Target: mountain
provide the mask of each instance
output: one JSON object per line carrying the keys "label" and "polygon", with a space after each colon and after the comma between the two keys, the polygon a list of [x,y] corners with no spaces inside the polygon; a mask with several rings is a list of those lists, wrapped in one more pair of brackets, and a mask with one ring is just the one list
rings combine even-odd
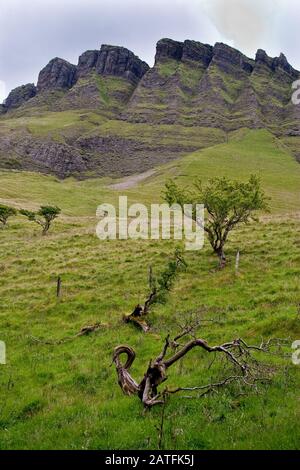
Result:
{"label": "mountain", "polygon": [[0,164],[1,168],[22,169],[53,173],[62,178],[72,175],[81,178],[92,176],[122,176],[143,171],[196,150],[226,141],[230,132],[243,128],[269,130],[281,140],[282,144],[300,160],[300,107],[291,104],[292,84],[300,75],[288,62],[283,54],[276,58],[271,58],[262,50],[258,50],[254,61],[238,51],[222,43],[213,46],[190,40],[180,42],[169,39],[161,39],[157,44],[155,65],[151,68],[128,49],[116,46],[104,45],[98,50],[87,51],[80,56],[76,66],[60,58],[52,59],[39,75],[37,85],[27,84],[12,91],[0,109]]}

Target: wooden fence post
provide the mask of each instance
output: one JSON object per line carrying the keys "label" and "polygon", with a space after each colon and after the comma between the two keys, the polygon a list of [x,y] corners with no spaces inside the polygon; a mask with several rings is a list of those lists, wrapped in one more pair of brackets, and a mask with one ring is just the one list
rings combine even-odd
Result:
{"label": "wooden fence post", "polygon": [[240,251],[238,251],[236,256],[235,271],[237,275],[239,271],[239,269],[240,255]]}
{"label": "wooden fence post", "polygon": [[57,280],[57,289],[56,294],[58,299],[61,295],[61,287],[62,281],[60,275]]}

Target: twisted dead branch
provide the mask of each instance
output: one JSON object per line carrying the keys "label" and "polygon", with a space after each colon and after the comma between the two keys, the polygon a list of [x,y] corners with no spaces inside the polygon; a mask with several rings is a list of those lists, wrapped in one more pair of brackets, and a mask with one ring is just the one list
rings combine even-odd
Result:
{"label": "twisted dead branch", "polygon": [[[220,388],[235,382],[251,387],[255,387],[258,382],[266,382],[270,380],[270,370],[251,356],[254,351],[264,353],[272,353],[271,348],[273,344],[278,345],[280,340],[270,340],[258,346],[249,345],[241,338],[220,345],[210,346],[205,340],[197,338],[191,340],[182,346],[179,346],[176,342],[179,338],[185,335],[176,336],[176,341],[170,341],[169,335],[166,339],[161,353],[154,361],[150,361],[149,365],[141,382],[136,382],[132,377],[129,370],[135,359],[135,352],[131,347],[122,345],[115,348],[113,356],[113,363],[115,364],[118,378],[118,382],[121,388],[126,395],[137,395],[147,409],[156,405],[163,404],[166,396],[180,392],[185,391],[193,392],[197,391],[202,393],[196,398],[201,397],[215,391]],[[229,362],[233,369],[234,373],[217,382],[193,387],[178,387],[172,390],[166,388],[160,393],[157,388],[167,380],[167,371],[171,367],[178,361],[187,355],[193,348],[200,348],[208,353],[220,353]],[[168,350],[175,344],[180,349],[167,358]],[[120,358],[124,353],[127,357],[125,363],[122,363]]]}

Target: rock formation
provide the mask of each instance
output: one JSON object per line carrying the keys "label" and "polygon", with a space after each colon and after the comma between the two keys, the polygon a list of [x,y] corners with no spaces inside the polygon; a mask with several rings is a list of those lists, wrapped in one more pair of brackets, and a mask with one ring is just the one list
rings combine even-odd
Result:
{"label": "rock formation", "polygon": [[[15,119],[13,129],[0,125],[0,165],[53,172],[61,177],[94,173],[98,175],[126,175],[133,172],[147,170],[153,166],[210,144],[224,141],[226,133],[241,128],[266,128],[278,136],[290,138],[287,144],[299,149],[300,125],[300,107],[291,104],[292,83],[300,77],[300,73],[291,66],[283,53],[277,58],[270,58],[264,50],[258,50],[255,59],[250,59],[239,51],[223,43],[218,43],[213,46],[190,40],[181,42],[164,38],[157,43],[155,65],[151,68],[133,53],[124,47],[104,45],[98,50],[89,50],[80,55],[77,67],[62,59],[55,58],[40,72],[37,87],[31,84],[13,90],[0,108],[0,114],[6,113],[7,123],[11,114]],[[35,124],[34,129],[37,135],[33,136],[22,123],[18,126],[18,113],[29,118],[37,113],[51,117],[46,113],[70,110],[71,117],[52,137],[52,126],[47,134]]]}
{"label": "rock formation", "polygon": [[46,90],[57,89],[69,89],[75,84],[76,80],[76,75],[77,67],[64,60],[59,58],[53,58],[47,65],[40,73],[38,78],[37,91],[39,93]]}
{"label": "rock formation", "polygon": [[29,84],[18,87],[11,91],[6,100],[4,105],[2,105],[3,109],[3,113],[9,110],[15,109],[21,106],[26,102],[35,96],[37,92],[36,88],[34,84]]}
{"label": "rock formation", "polygon": [[102,75],[120,77],[125,78],[135,83],[137,83],[149,69],[148,65],[127,49],[122,47],[106,45],[102,45],[100,51],[88,51],[80,56],[77,69],[77,76],[81,77],[94,70],[97,74]]}

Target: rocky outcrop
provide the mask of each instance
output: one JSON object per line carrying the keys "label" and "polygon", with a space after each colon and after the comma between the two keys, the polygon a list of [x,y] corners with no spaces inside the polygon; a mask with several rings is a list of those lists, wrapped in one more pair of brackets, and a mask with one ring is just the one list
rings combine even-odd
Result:
{"label": "rocky outcrop", "polygon": [[294,69],[288,62],[286,56],[282,53],[281,52],[280,56],[273,59],[273,68],[278,72],[283,72],[296,81],[299,77],[299,72]]}
{"label": "rocky outcrop", "polygon": [[32,98],[36,96],[37,90],[34,84],[27,84],[16,88],[12,90],[5,101],[0,107],[0,115],[5,113],[11,110],[19,108],[21,106]]}
{"label": "rocky outcrop", "polygon": [[73,65],[68,62],[60,58],[56,58],[51,60],[45,68],[40,72],[38,80],[37,88],[37,92],[39,93],[46,90],[57,89],[70,89],[76,82],[76,73],[77,69],[75,65]]}
{"label": "rocky outcrop", "polygon": [[8,110],[14,109],[19,107],[26,102],[35,96],[37,92],[36,88],[34,84],[29,84],[18,87],[11,91],[6,100],[5,103],[4,107]]}
{"label": "rocky outcrop", "polygon": [[195,41],[187,40],[183,42],[174,41],[170,39],[162,39],[157,44],[155,62],[156,65],[167,60],[174,60],[183,62],[192,61],[202,65],[207,68],[212,61],[217,62],[226,69],[229,66],[237,66],[249,73],[253,72],[254,62],[250,59],[249,59],[237,50],[222,43],[216,43],[215,47]]}
{"label": "rocky outcrop", "polygon": [[184,43],[165,38],[157,42],[156,51],[155,64],[158,64],[157,63],[168,59],[181,60],[183,55],[183,44]]}
{"label": "rocky outcrop", "polygon": [[118,46],[102,45],[100,51],[88,51],[80,56],[77,71],[77,76],[81,77],[93,70],[100,75],[113,76],[126,78],[130,81],[135,83],[139,81],[149,69],[149,66],[130,51],[128,49]]}
{"label": "rocky outcrop", "polygon": [[83,155],[76,149],[68,145],[51,141],[47,142],[42,142],[38,140],[34,141],[30,140],[26,143],[26,155],[31,157],[32,164],[37,165],[41,168],[43,167],[44,171],[49,172],[53,172],[61,178],[65,178],[75,174],[79,175],[85,172],[89,169],[88,160],[88,156]]}
{"label": "rocky outcrop", "polygon": [[229,131],[243,127],[255,128],[281,126],[284,119],[288,122],[286,108],[291,98],[293,81],[300,75],[290,65],[283,54],[277,58],[271,58],[262,50],[257,51],[256,60],[250,59],[239,51],[222,43],[217,43],[214,47],[194,41],[179,42],[163,38],[157,45],[155,65],[141,80],[121,117],[132,122],[158,124],[178,124],[192,126],[216,127]]}
{"label": "rocky outcrop", "polygon": [[199,42],[188,40],[186,40],[183,45],[182,61],[184,62],[188,61],[192,61],[200,63],[206,67],[208,67],[213,57],[213,47],[209,45],[203,44]]}
{"label": "rocky outcrop", "polygon": [[287,74],[292,78],[296,80],[299,76],[299,72],[294,69],[289,63],[285,55],[282,52],[279,57],[272,58],[268,56],[264,50],[260,49],[257,52],[255,60],[257,66],[263,65],[269,68],[273,72],[279,69],[279,70],[283,71]]}
{"label": "rocky outcrop", "polygon": [[273,59],[267,55],[267,54],[264,50],[260,49],[259,48],[256,54],[255,61],[256,65],[264,65],[271,69],[273,69],[272,65],[273,63]]}
{"label": "rocky outcrop", "polygon": [[76,141],[76,146],[80,148],[82,152],[88,152],[89,155],[93,155],[92,161],[99,173],[108,176],[128,176],[138,172],[139,173],[149,170],[156,166],[170,161],[193,151],[197,149],[197,145],[192,142],[186,142],[179,143],[177,142],[165,144],[155,137],[155,131],[152,132],[152,140],[141,141],[133,138],[115,135],[107,136],[89,136],[83,137]]}
{"label": "rocky outcrop", "polygon": [[77,78],[79,78],[88,74],[92,71],[96,69],[96,65],[98,60],[99,54],[100,51],[96,50],[89,50],[85,52],[79,57],[79,59],[77,69]]}
{"label": "rocky outcrop", "polygon": [[60,178],[65,178],[72,175],[80,176],[90,169],[89,156],[88,154],[83,155],[78,149],[65,143],[59,143],[52,140],[47,137],[43,139],[34,137],[24,130],[16,135],[8,135],[0,138],[0,155],[5,155],[5,160],[6,164],[1,167],[7,168],[15,168],[33,171],[39,171],[45,173],[54,173]]}
{"label": "rocky outcrop", "polygon": [[22,106],[21,115],[25,117],[54,111],[77,110],[66,114],[61,127],[48,125],[45,119],[43,130],[36,122],[32,129],[21,120],[18,126],[18,112],[12,126],[2,118],[0,128],[0,165],[12,168],[31,169],[54,173],[61,177],[72,175],[126,175],[134,172],[147,170],[155,165],[208,145],[207,136],[218,134],[217,142],[223,142],[225,133],[242,128],[266,128],[280,137],[300,139],[300,107],[291,103],[292,85],[300,76],[283,54],[275,58],[270,58],[264,50],[258,50],[254,61],[235,49],[220,42],[212,46],[189,40],[182,42],[162,38],[157,44],[155,66],[149,69],[148,65],[126,48],[115,46],[103,45],[100,50],[88,50],[80,56],[77,67],[59,58],[52,60],[40,73],[37,89],[32,85],[26,85],[11,92],[5,105],[0,106],[0,114]]}
{"label": "rocky outcrop", "polygon": [[146,63],[142,61],[130,51],[127,48],[104,45],[101,48],[96,67],[97,74],[119,76],[135,81],[141,79],[150,67]]}
{"label": "rocky outcrop", "polygon": [[252,73],[254,66],[254,61],[249,59],[237,50],[225,44],[221,43],[216,43],[213,50],[213,62],[218,64],[220,68],[227,72],[231,72],[234,67],[242,70],[250,74]]}
{"label": "rocky outcrop", "polygon": [[[101,85],[91,77],[92,72],[103,77],[118,77],[126,80],[122,90],[117,89],[115,94],[108,92],[107,101],[112,102],[114,109],[118,109],[126,103],[127,97],[131,95],[136,85],[149,69],[148,65],[126,48],[115,46],[103,45],[100,50],[93,50],[87,51],[80,56],[77,66],[73,65],[65,60],[58,58],[52,59],[40,73],[38,79],[37,88],[32,84],[22,86],[12,91],[8,97],[5,104],[0,106],[0,115],[8,110],[18,108],[37,95],[31,107],[38,107],[43,103],[49,110],[60,111],[65,105],[66,109],[76,109],[88,107],[95,108],[102,107],[104,97],[107,93],[107,89],[103,93],[100,89]],[[61,93],[54,93],[58,91],[63,92],[66,96],[62,97]],[[90,78],[84,81],[79,79],[84,78]],[[53,102],[56,95],[57,103]],[[70,90],[74,92],[68,94]]]}

